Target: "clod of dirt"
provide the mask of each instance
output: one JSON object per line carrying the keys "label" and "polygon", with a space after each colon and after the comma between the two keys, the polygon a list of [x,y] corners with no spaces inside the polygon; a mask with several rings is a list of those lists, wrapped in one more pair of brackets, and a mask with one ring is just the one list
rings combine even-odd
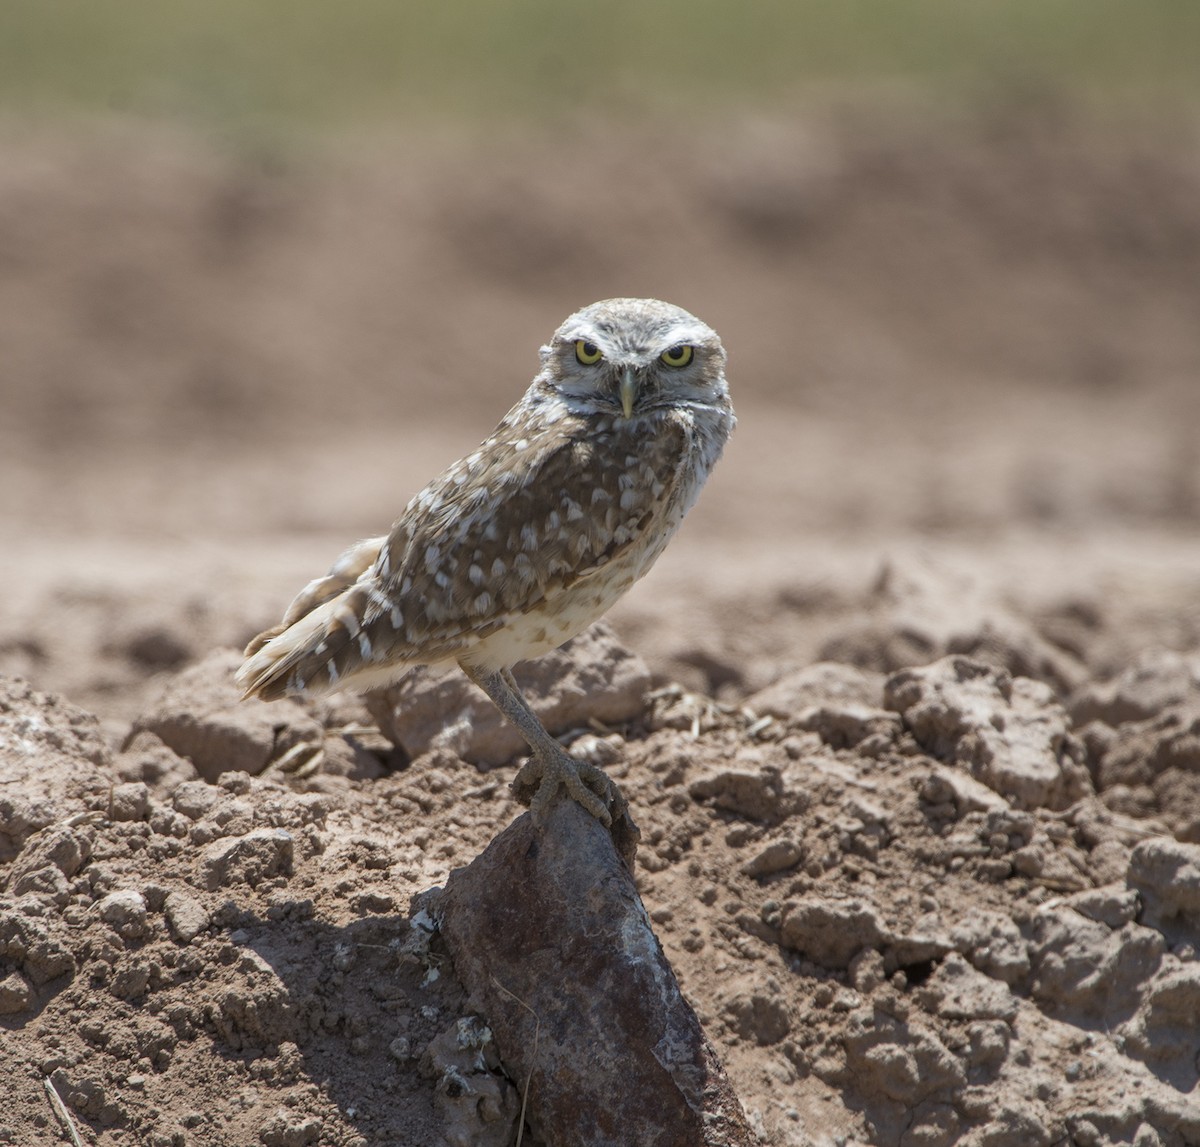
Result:
{"label": "clod of dirt", "polygon": [[1129,861],[1128,883],[1141,897],[1143,906],[1142,919],[1144,923],[1173,937],[1184,938],[1195,947],[1200,947],[1200,845],[1184,843],[1166,838],[1152,838],[1143,841],[1134,848]]}
{"label": "clod of dirt", "polygon": [[1076,893],[1066,898],[1065,903],[1077,912],[1112,929],[1119,929],[1134,921],[1138,915],[1139,899],[1135,891],[1116,885],[1109,885]]}
{"label": "clod of dirt", "polygon": [[52,932],[51,925],[26,912],[10,910],[0,912],[0,960],[38,987],[48,984],[62,977],[73,976],[77,967],[76,961],[64,938],[60,938]]}
{"label": "clod of dirt", "polygon": [[959,954],[950,952],[920,989],[919,997],[923,1005],[949,1020],[1000,1020],[1010,1024],[1018,1012],[1017,1000],[1008,986],[976,970]]}
{"label": "clod of dirt", "polygon": [[1014,987],[1019,987],[1029,974],[1031,967],[1027,943],[1020,929],[1011,917],[997,912],[983,910],[974,913],[953,931],[952,936],[956,949],[967,957],[973,966],[989,977]]}
{"label": "clod of dirt", "polygon": [[514,1141],[521,1106],[516,1087],[499,1071],[500,1057],[490,1030],[479,1017],[462,1017],[431,1041],[421,1060],[421,1073],[436,1080],[435,1093],[443,1123],[443,1141],[447,1147],[507,1147]]}
{"label": "clod of dirt", "polygon": [[741,866],[741,871],[750,877],[759,877],[771,875],[792,868],[801,862],[804,856],[803,846],[793,839],[786,838],[772,841],[767,844],[748,861]]}
{"label": "clod of dirt", "polygon": [[173,890],[166,895],[163,911],[166,921],[173,937],[183,944],[189,943],[200,933],[209,927],[210,919],[209,913],[198,899],[180,890]]}
{"label": "clod of dirt", "polygon": [[713,1050],[681,992],[651,927],[631,877],[607,830],[572,801],[559,800],[538,827],[524,814],[466,868],[454,872],[438,905],[442,931],[458,975],[485,1014],[511,1079],[529,1080],[528,1112],[531,1126],[546,1142],[620,1146],[652,1142],[663,1147],[748,1146],[755,1140]]}
{"label": "clod of dirt", "polygon": [[967,773],[952,769],[936,766],[931,771],[922,784],[921,794],[923,799],[932,806],[952,804],[957,817],[962,817],[972,812],[997,812],[1008,809],[1008,804],[1004,797]]}
{"label": "clod of dirt", "polygon": [[1131,1054],[1145,1063],[1159,1076],[1183,1092],[1193,1092],[1200,1077],[1200,966],[1191,961],[1182,965],[1166,968],[1147,985],[1137,1015],[1123,1029],[1126,1045]]}
{"label": "clod of dirt", "polygon": [[784,946],[798,952],[819,965],[830,968],[846,968],[853,957],[866,948],[873,948],[882,940],[885,930],[877,912],[870,906],[858,900],[832,901],[826,898],[814,898],[785,905],[781,924],[781,939]]}
{"label": "clod of dirt", "polygon": [[129,782],[140,782],[155,794],[174,792],[179,784],[196,779],[197,771],[191,761],[173,751],[152,732],[144,729],[125,738],[124,747],[114,762],[118,775]]}
{"label": "clod of dirt", "polygon": [[1126,670],[1108,682],[1089,682],[1078,690],[1068,706],[1076,727],[1097,720],[1114,727],[1124,724],[1148,720],[1168,709],[1190,700],[1200,700],[1200,658],[1166,650],[1149,650],[1141,654]]}
{"label": "clod of dirt", "polygon": [[147,906],[145,897],[136,889],[123,889],[109,894],[98,903],[96,910],[99,918],[108,923],[120,937],[127,941],[137,941],[147,934]]}
{"label": "clod of dirt", "polygon": [[905,1016],[890,1015],[881,1009],[864,1007],[850,1014],[845,1041],[847,1066],[867,1092],[881,1093],[886,1098],[911,1109],[939,1092],[945,1092],[962,1087],[966,1082],[965,1071],[957,1056],[944,1044],[927,1024],[909,1021]]}
{"label": "clod of dirt", "polygon": [[1082,746],[1069,735],[1069,720],[1045,684],[954,655],[925,667],[905,670],[887,679],[884,704],[900,713],[910,731],[925,751],[940,759],[964,766],[972,775],[1022,808],[1064,808],[1092,790],[1084,765]]}
{"label": "clod of dirt", "polygon": [[41,693],[19,678],[0,675],[0,767],[5,783],[0,789],[0,862],[11,860],[30,836],[68,815],[54,800],[63,796],[58,778],[44,767],[47,758],[66,759],[74,764],[70,813],[84,810],[83,795],[91,789],[106,788],[109,777],[99,768],[108,764],[111,757],[96,717],[51,694]]}
{"label": "clod of dirt", "polygon": [[1180,839],[1200,843],[1200,793],[1194,779],[1200,773],[1200,701],[1193,699],[1170,707],[1146,720],[1127,723],[1116,729],[1100,752],[1095,768],[1098,787],[1103,790],[1106,803],[1121,812],[1135,812],[1144,817],[1156,813]]}
{"label": "clod of dirt", "polygon": [[711,801],[716,808],[723,809],[754,820],[772,822],[787,814],[796,801],[788,801],[781,771],[777,766],[765,764],[759,769],[733,768],[717,769],[691,782],[688,789],[689,796],[698,801]]}
{"label": "clod of dirt", "polygon": [[292,698],[269,704],[254,700],[243,702],[232,677],[242,658],[233,650],[220,650],[171,678],[155,706],[135,719],[125,747],[132,747],[140,733],[151,732],[175,753],[190,760],[201,777],[212,782],[226,772],[235,770],[258,776],[280,754],[303,740],[320,745],[324,729]]}
{"label": "clod of dirt", "polygon": [[33,988],[19,972],[14,971],[0,982],[0,1015],[9,1015],[23,1012],[31,1007],[34,997]]}
{"label": "clod of dirt", "polygon": [[[622,646],[608,624],[600,621],[565,645],[541,658],[518,665],[513,674],[527,699],[552,735],[588,728],[592,722],[617,725],[633,720],[643,712],[651,678],[642,659]],[[398,684],[369,697],[370,710],[387,737],[412,757],[436,750],[448,750],[470,763],[488,766],[503,764],[527,749],[526,743],[489,701],[459,670],[439,671],[421,667],[410,672]]]}
{"label": "clod of dirt", "polygon": [[29,841],[9,871],[6,886],[7,891],[17,897],[32,893],[47,895],[61,907],[65,904],[69,895],[68,879],[74,876],[91,854],[91,838],[82,827],[59,825],[43,829]]}
{"label": "clod of dirt", "polygon": [[852,705],[881,708],[885,675],[842,663],[824,661],[818,662],[786,674],[771,685],[748,697],[744,703],[746,708],[759,715],[768,715],[787,721],[807,709],[833,705]]}
{"label": "clod of dirt", "polygon": [[208,846],[202,854],[199,871],[202,886],[211,891],[239,883],[249,884],[253,888],[263,881],[282,874],[287,875],[291,873],[294,851],[292,834],[279,828],[253,830],[244,835],[218,841]]}
{"label": "clod of dirt", "polygon": [[1116,931],[1069,908],[1063,907],[1040,913],[1035,919],[1030,948],[1033,996],[1059,1014],[1075,1014],[1092,1020],[1104,1016],[1110,1023],[1127,1019],[1137,1005],[1138,988],[1156,972],[1166,947],[1161,933],[1131,923]]}

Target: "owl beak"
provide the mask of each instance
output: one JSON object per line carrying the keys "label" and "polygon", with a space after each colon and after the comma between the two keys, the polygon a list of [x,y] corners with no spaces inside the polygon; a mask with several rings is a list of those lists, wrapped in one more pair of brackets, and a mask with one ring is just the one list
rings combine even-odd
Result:
{"label": "owl beak", "polygon": [[633,368],[626,366],[622,372],[618,388],[619,395],[624,415],[628,420],[632,415],[637,386]]}

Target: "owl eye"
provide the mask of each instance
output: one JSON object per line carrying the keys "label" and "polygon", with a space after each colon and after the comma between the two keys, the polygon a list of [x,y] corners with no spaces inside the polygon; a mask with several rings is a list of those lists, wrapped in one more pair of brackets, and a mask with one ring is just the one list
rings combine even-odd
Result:
{"label": "owl eye", "polygon": [[595,344],[587,340],[581,339],[575,342],[575,352],[578,363],[589,366],[596,364],[603,358],[603,354]]}
{"label": "owl eye", "polygon": [[682,344],[670,348],[661,354],[660,359],[665,365],[676,368],[686,367],[692,360],[694,355],[694,349],[691,345]]}

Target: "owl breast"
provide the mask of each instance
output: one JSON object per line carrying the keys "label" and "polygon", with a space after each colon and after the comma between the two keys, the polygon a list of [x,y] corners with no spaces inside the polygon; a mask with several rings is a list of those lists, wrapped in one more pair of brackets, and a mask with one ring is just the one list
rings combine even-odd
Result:
{"label": "owl breast", "polygon": [[[610,540],[611,558],[602,554],[583,575],[547,585],[542,600],[532,607],[508,616],[499,628],[478,640],[462,658],[489,671],[539,656],[567,642],[605,614],[658,559],[698,496],[733,427],[733,412],[716,408],[682,406],[641,418],[603,422],[593,428],[593,440],[602,444],[601,457],[622,462],[588,474],[587,481],[601,484],[577,491],[577,499],[593,508],[592,529],[602,515],[601,535]],[[546,537],[548,545],[562,544],[562,537]],[[564,536],[571,531],[566,522],[559,528]]]}

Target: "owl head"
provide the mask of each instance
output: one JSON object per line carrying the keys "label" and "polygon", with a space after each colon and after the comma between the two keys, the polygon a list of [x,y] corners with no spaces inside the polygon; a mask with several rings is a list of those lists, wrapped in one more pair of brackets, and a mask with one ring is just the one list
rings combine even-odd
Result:
{"label": "owl head", "polygon": [[570,316],[556,331],[550,343],[541,348],[542,380],[574,405],[635,417],[660,407],[691,403],[715,406],[729,402],[724,373],[726,353],[715,331],[685,310],[660,300],[620,298],[596,302]]}

